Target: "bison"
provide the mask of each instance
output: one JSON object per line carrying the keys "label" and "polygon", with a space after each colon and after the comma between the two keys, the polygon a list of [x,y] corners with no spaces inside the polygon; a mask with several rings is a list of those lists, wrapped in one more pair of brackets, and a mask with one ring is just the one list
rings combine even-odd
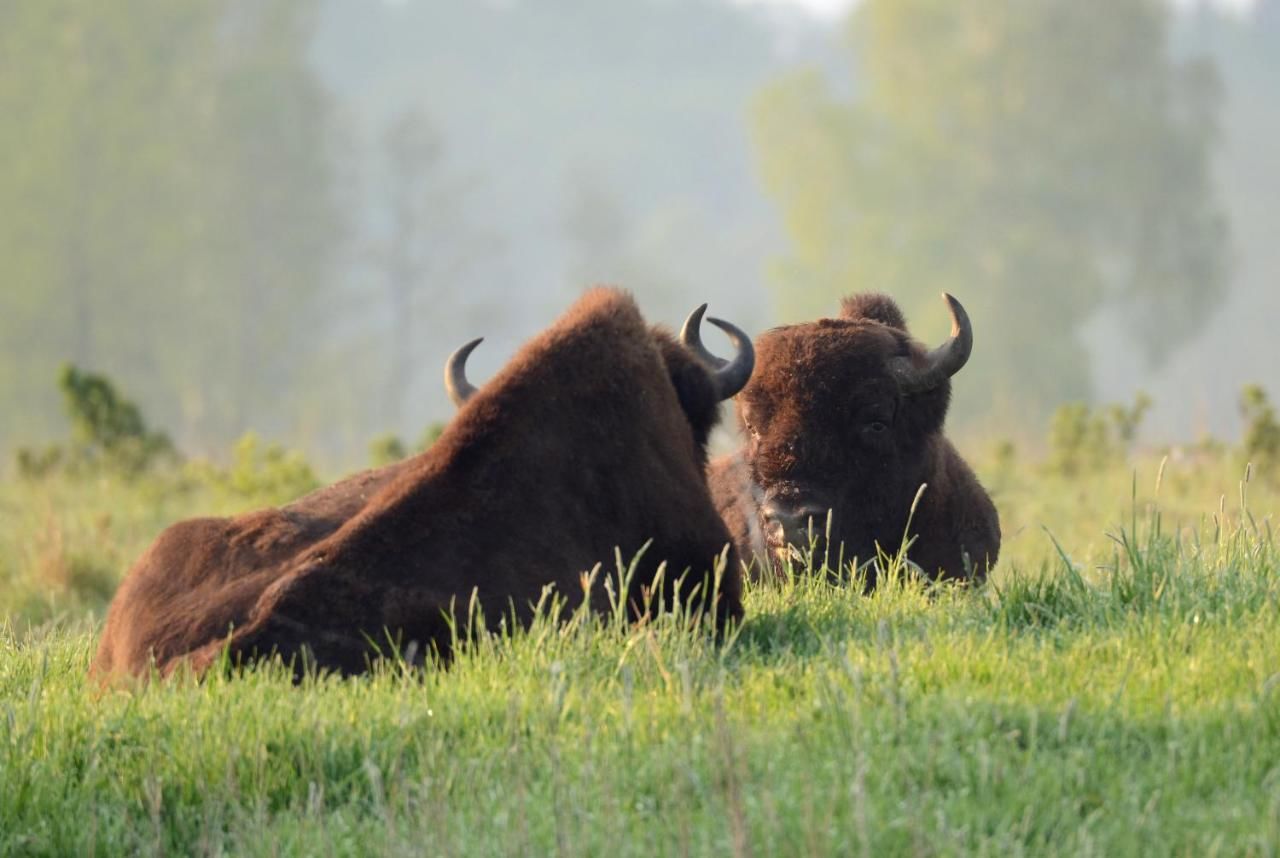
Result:
{"label": "bison", "polygon": [[[970,320],[958,300],[944,293],[953,321],[951,338],[931,352],[910,337],[903,314],[892,299],[882,294],[860,294],[843,299],[841,316],[773,329],[757,338],[757,370],[737,399],[737,413],[746,443],[738,452],[713,461],[709,474],[713,497],[744,560],[756,559],[753,569],[778,571],[794,549],[816,545],[831,563],[856,559],[865,563],[867,587],[874,586],[879,553],[895,554],[911,529],[908,559],[931,578],[982,579],[999,554],[1000,532],[997,510],[976,477],[942,432],[951,394],[950,378],[968,361],[974,340]],[[693,325],[689,341],[713,366],[718,360],[702,349]]]}
{"label": "bison", "polygon": [[[230,518],[201,518],[176,523],[163,532],[130,571],[112,602],[92,671],[101,676],[170,672],[184,664],[199,673],[224,658],[235,664],[278,653],[301,675],[305,663],[344,674],[364,673],[379,653],[436,653],[444,661],[469,610],[478,610],[486,623],[528,622],[549,584],[571,608],[584,600],[583,574],[615,557],[640,555],[625,598],[634,615],[651,598],[671,599],[674,578],[689,569],[697,576],[683,586],[701,585],[699,607],[713,612],[718,626],[741,616],[739,565],[728,533],[713,505],[705,478],[707,437],[718,419],[719,403],[739,391],[753,371],[751,339],[728,323],[716,322],[739,347],[734,360],[713,371],[672,334],[646,325],[632,298],[615,289],[590,290],[556,323],[522,348],[499,374],[477,391],[466,381],[465,360],[478,341],[465,345],[447,362],[446,383],[460,410],[434,445],[416,457],[346,479],[288,505]],[[608,596],[594,587],[591,608],[606,608]],[[653,589],[660,564],[665,564],[664,588]],[[723,564],[718,582],[703,576]]]}

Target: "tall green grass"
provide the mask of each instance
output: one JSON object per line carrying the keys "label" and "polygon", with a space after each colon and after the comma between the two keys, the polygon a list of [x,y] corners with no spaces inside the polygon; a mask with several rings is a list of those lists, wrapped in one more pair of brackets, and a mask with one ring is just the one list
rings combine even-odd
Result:
{"label": "tall green grass", "polygon": [[[1018,473],[996,491],[1010,541],[1000,568],[984,588],[928,587],[897,568],[867,597],[802,564],[783,580],[748,588],[746,621],[722,643],[670,613],[640,625],[587,615],[482,639],[446,670],[409,671],[390,663],[363,680],[310,677],[296,688],[283,667],[105,691],[85,682],[100,606],[81,594],[74,606],[23,616],[20,601],[3,602],[11,619],[0,637],[0,854],[839,855],[1275,855],[1280,844],[1280,555],[1267,511],[1275,496],[1256,478],[1225,503],[1210,472],[1178,486],[1178,468],[1140,470],[1066,483]],[[19,517],[38,526],[50,514],[63,530],[63,552],[115,569],[145,545],[151,530],[212,498],[127,499],[117,488],[44,487],[50,508],[29,507]],[[29,568],[36,537],[5,528],[0,556],[14,594],[43,580]],[[109,506],[114,517],[104,529],[94,521]],[[1059,491],[1087,494],[1074,508]]]}

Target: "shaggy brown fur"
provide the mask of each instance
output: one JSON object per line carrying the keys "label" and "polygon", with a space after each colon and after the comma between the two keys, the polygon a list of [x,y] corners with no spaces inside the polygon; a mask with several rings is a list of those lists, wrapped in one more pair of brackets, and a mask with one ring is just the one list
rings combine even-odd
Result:
{"label": "shaggy brown fur", "polygon": [[[704,482],[706,438],[717,419],[718,401],[709,372],[669,334],[646,326],[631,297],[615,290],[595,289],[556,323],[522,349],[503,371],[474,395],[428,452],[395,465],[355,476],[284,507],[228,518],[183,521],[165,530],[127,576],[112,605],[92,671],[102,676],[145,673],[152,661],[164,675],[185,662],[198,671],[216,662],[226,645],[234,662],[274,653],[348,674],[366,671],[375,645],[393,640],[448,657],[451,637],[446,615],[465,612],[473,592],[488,624],[510,616],[526,623],[547,584],[572,605],[583,600],[580,575],[598,564],[612,570],[616,547],[628,560],[652,539],[634,577],[630,603],[639,606],[662,561],[668,565],[668,582],[687,569],[696,574],[684,593],[729,551],[716,609],[718,624],[742,616],[738,561]],[[607,601],[597,585],[592,607]]]}
{"label": "shaggy brown fur", "polygon": [[[927,485],[910,526],[916,539],[907,556],[930,577],[982,579],[999,554],[1000,534],[997,511],[976,477],[942,433],[951,392],[949,381],[927,392],[906,396],[884,366],[888,357],[908,355],[918,364],[927,350],[909,336],[902,312],[887,295],[865,294],[844,299],[841,317],[773,329],[756,340],[756,372],[738,398],[738,417],[747,440],[741,451],[713,462],[709,472],[713,496],[743,559],[757,558],[754,569],[773,567],[788,544],[808,544],[803,525],[784,527],[768,509],[811,509],[818,536],[826,529],[826,510],[831,510],[830,561],[859,559],[863,563],[877,557],[877,546],[892,555],[902,544],[912,503],[922,483]],[[868,567],[868,584],[874,585],[875,566]]]}

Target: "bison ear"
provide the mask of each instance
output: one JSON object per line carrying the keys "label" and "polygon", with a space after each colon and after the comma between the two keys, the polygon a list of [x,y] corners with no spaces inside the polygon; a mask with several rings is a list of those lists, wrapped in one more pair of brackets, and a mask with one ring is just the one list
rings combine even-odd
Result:
{"label": "bison ear", "polygon": [[705,452],[711,431],[719,421],[719,401],[714,382],[706,369],[692,362],[681,362],[671,368],[670,377],[681,407],[693,431],[695,442]]}
{"label": "bison ear", "polygon": [[841,318],[852,320],[869,320],[878,322],[890,327],[906,332],[907,326],[904,315],[894,300],[883,293],[862,293],[845,297],[841,303]]}

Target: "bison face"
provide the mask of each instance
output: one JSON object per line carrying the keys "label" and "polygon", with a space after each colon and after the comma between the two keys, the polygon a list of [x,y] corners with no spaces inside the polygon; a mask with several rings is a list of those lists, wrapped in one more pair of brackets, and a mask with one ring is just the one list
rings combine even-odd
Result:
{"label": "bison face", "polygon": [[817,547],[820,560],[828,550],[824,539],[830,536],[829,562],[872,559],[878,544],[889,553],[898,543],[884,544],[886,533],[902,538],[906,512],[925,475],[928,440],[941,430],[950,397],[950,376],[968,356],[968,324],[958,303],[949,298],[958,327],[949,343],[931,353],[910,338],[898,308],[885,296],[860,296],[847,302],[842,317],[773,329],[757,340],[757,370],[738,398],[738,418],[746,438],[745,459],[760,495],[757,499],[761,530],[769,553],[776,562],[796,548]]}

